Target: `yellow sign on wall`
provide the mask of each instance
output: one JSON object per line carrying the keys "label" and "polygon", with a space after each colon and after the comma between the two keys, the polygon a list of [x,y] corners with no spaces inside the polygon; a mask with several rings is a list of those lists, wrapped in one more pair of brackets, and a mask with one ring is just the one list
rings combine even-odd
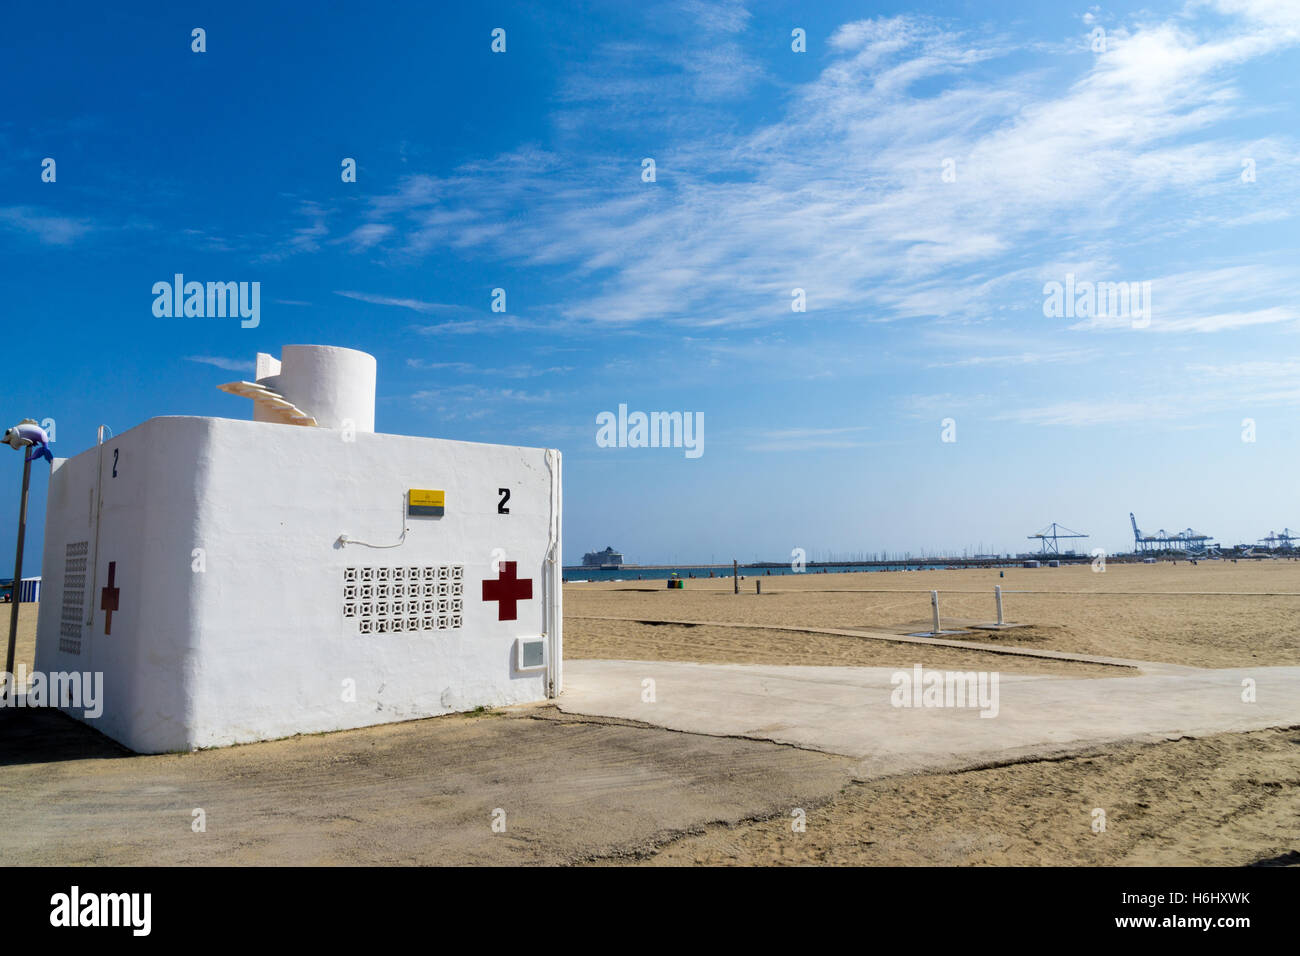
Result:
{"label": "yellow sign on wall", "polygon": [[412,516],[443,516],[445,508],[445,494],[444,490],[408,489],[408,514]]}

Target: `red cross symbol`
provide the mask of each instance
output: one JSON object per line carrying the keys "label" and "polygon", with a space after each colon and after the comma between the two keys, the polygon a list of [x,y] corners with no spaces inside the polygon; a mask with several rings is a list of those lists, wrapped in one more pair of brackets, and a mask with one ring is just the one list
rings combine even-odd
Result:
{"label": "red cross symbol", "polygon": [[517,620],[517,601],[532,599],[532,579],[517,579],[517,561],[499,562],[498,580],[484,580],[482,585],[483,601],[499,601],[498,614],[498,621]]}
{"label": "red cross symbol", "polygon": [[105,635],[111,634],[111,621],[112,613],[119,609],[119,598],[120,588],[114,587],[115,575],[115,562],[110,562],[109,565],[107,586],[102,589],[101,610],[107,612],[105,618]]}

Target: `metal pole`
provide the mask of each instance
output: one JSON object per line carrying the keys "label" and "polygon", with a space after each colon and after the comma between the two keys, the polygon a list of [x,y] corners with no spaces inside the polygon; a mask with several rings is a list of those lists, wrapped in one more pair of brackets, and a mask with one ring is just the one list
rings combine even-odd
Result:
{"label": "metal pole", "polygon": [[997,624],[1000,626],[1004,624],[1002,597],[1002,591],[1001,586],[995,586],[995,596],[997,612]]}
{"label": "metal pole", "polygon": [[940,635],[940,621],[938,595],[938,590],[932,590],[931,594],[933,613],[933,635]]}
{"label": "metal pole", "polygon": [[739,594],[738,585],[738,562],[733,558],[733,594]]}
{"label": "metal pole", "polygon": [[[97,593],[97,578],[100,529],[102,510],[102,492],[104,431],[108,426],[100,424],[97,433],[98,450],[97,457],[97,473],[95,489],[95,524],[93,556],[91,557],[89,569],[90,579],[90,588],[86,595],[93,595]],[[93,599],[85,601],[86,611],[85,626],[92,626],[95,607]]]}
{"label": "metal pole", "polygon": [[[5,671],[6,675],[13,675],[22,586],[22,565],[31,465],[31,461],[25,459],[24,464],[15,562],[12,604],[8,645]],[[6,681],[16,680],[11,676],[7,676]],[[11,693],[17,694],[16,687],[11,689]]]}
{"label": "metal pole", "polygon": [[756,579],[756,594],[761,594],[761,579]]}

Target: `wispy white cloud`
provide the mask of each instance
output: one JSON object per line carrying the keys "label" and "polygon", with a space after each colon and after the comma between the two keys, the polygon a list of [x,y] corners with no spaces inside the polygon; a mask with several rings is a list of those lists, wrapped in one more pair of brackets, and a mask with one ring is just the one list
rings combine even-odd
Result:
{"label": "wispy white cloud", "polygon": [[777,429],[765,431],[760,440],[746,446],[750,451],[773,452],[843,449],[863,447],[880,443],[853,437],[870,429],[867,425],[834,428]]}
{"label": "wispy white cloud", "polygon": [[213,366],[225,370],[234,372],[251,373],[255,372],[255,363],[251,361],[238,360],[215,356],[194,355],[196,356],[185,356],[184,360]]}
{"label": "wispy white cloud", "polygon": [[68,245],[84,237],[96,228],[91,220],[84,218],[47,214],[26,206],[0,207],[0,223],[12,229],[34,235],[41,243],[49,245]]}
{"label": "wispy white cloud", "polygon": [[[810,317],[979,319],[1004,311],[1033,313],[1040,301],[1032,277],[1048,263],[1079,254],[1121,264],[1136,246],[1188,234],[1199,225],[1186,214],[1190,202],[1204,218],[1244,216],[1240,157],[1269,156],[1277,195],[1294,198],[1300,151],[1290,138],[1235,140],[1222,124],[1245,111],[1235,70],[1298,41],[1282,6],[1225,2],[1212,9],[1231,18],[1201,24],[1192,15],[1109,26],[1106,52],[1095,56],[1080,35],[1069,58],[1077,77],[1065,86],[1040,68],[984,70],[1017,48],[1007,37],[962,33],[935,19],[904,16],[845,24],[831,35],[829,61],[817,79],[792,91],[781,117],[742,134],[723,127],[707,137],[672,139],[657,151],[658,183],[641,183],[638,157],[564,159],[529,146],[493,165],[492,175],[466,166],[449,178],[413,177],[370,209],[374,244],[395,254],[420,255],[437,246],[491,255],[529,266],[561,266],[578,278],[582,293],[558,304],[559,315],[570,321],[616,323],[665,320],[706,327],[781,321],[791,315],[791,289],[805,289]],[[1165,329],[1188,331],[1282,320],[1266,308],[1187,317]],[[740,35],[746,20],[738,11],[720,13],[712,29]]]}
{"label": "wispy white cloud", "polygon": [[1198,362],[1152,367],[1147,374],[1128,383],[1121,398],[1106,390],[1099,390],[1096,395],[1063,401],[1044,401],[1037,394],[1018,401],[1006,398],[985,404],[981,411],[992,420],[1042,426],[1096,426],[1141,425],[1157,422],[1167,429],[1203,428],[1208,416],[1223,415],[1231,422],[1275,409],[1291,409],[1300,405],[1300,360],[1268,360],[1260,359],[1213,364]]}
{"label": "wispy white cloud", "polygon": [[1045,426],[1085,426],[1148,423],[1154,420],[1176,417],[1176,410],[1166,401],[1148,402],[1137,400],[1082,399],[1070,401],[1041,404],[1035,402],[1016,407],[1014,403],[1003,403],[1005,410],[993,415],[993,420]]}
{"label": "wispy white cloud", "polygon": [[347,236],[345,241],[355,250],[363,250],[372,247],[394,231],[394,227],[388,224],[374,223],[367,223],[356,228]]}
{"label": "wispy white cloud", "polygon": [[412,368],[421,370],[442,371],[452,371],[466,373],[476,371],[476,366],[471,363],[463,362],[434,362],[413,358],[408,358],[406,364]]}
{"label": "wispy white cloud", "polygon": [[500,414],[503,410],[525,406],[545,405],[554,401],[551,391],[535,392],[511,388],[495,388],[472,384],[459,384],[419,390],[410,395],[411,402],[417,406],[436,412],[443,421],[458,420],[474,421]]}
{"label": "wispy white cloud", "polygon": [[1198,378],[1205,377],[1220,379],[1233,379],[1259,381],[1282,380],[1300,383],[1300,359],[1288,359],[1284,360],[1259,360],[1234,362],[1218,365],[1199,363],[1189,363],[1185,368],[1189,374]]}
{"label": "wispy white cloud", "polygon": [[505,313],[489,313],[459,304],[433,302],[414,298],[341,290],[335,290],[334,295],[370,304],[404,309],[427,315],[442,314],[457,316],[435,324],[414,326],[413,331],[426,336],[488,334],[505,330],[544,330],[555,326],[555,321],[543,322]]}
{"label": "wispy white cloud", "polygon": [[[596,45],[563,83],[559,98],[571,108],[556,119],[562,127],[572,128],[592,119],[597,108],[601,124],[634,126],[647,123],[680,127],[702,112],[700,107],[741,97],[763,78],[763,69],[741,41],[752,18],[744,3],[733,0],[706,3],[702,0],[677,0],[638,7],[646,21],[638,39],[610,41]],[[694,108],[689,112],[681,109],[684,104]]]}
{"label": "wispy white cloud", "polygon": [[257,257],[258,262],[280,262],[293,256],[318,252],[330,231],[328,223],[332,213],[329,209],[314,201],[304,200],[298,203],[295,214],[299,218],[306,219],[307,223],[291,230],[287,238]]}
{"label": "wispy white cloud", "polygon": [[1008,367],[1065,363],[1075,364],[1092,361],[1105,357],[1106,353],[1100,349],[1057,349],[1045,351],[1030,351],[1011,354],[987,355],[974,355],[949,361],[929,363],[931,368],[987,367]]}
{"label": "wispy white cloud", "polygon": [[412,298],[388,296],[352,291],[344,291],[336,290],[333,294],[369,304],[381,305],[402,308],[425,314],[441,312],[459,312],[464,311],[464,307],[450,304],[430,302]]}
{"label": "wispy white cloud", "polygon": [[[1294,295],[1297,273],[1294,267],[1265,263],[1254,263],[1175,273],[1150,279],[1151,297],[1149,323],[1135,331],[1165,333],[1205,333],[1237,330],[1254,326],[1294,323],[1300,320],[1300,305],[1295,304]],[[1105,315],[1092,317],[1068,326],[1074,330],[1135,330],[1130,316]],[[1123,279],[1132,283],[1141,277],[1128,276]],[[1099,277],[1099,281],[1115,281],[1116,277]]]}
{"label": "wispy white cloud", "polygon": [[573,370],[573,366],[555,366],[543,367],[521,364],[500,368],[488,368],[465,362],[433,362],[416,358],[407,358],[407,366],[413,369],[435,371],[451,371],[462,374],[473,374],[490,378],[502,378],[519,379],[550,375],[564,374]]}

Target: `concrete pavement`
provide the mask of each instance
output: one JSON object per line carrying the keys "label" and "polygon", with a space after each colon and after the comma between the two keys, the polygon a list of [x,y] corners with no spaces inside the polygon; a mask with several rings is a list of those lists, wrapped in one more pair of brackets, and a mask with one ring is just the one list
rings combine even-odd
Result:
{"label": "concrete pavement", "polygon": [[[1131,677],[1079,679],[1013,674],[998,675],[996,705],[987,692],[983,718],[980,707],[895,706],[890,699],[900,685],[890,680],[901,671],[914,678],[911,669],[740,665],[623,661],[575,660],[565,662],[565,690],[557,705],[565,713],[624,718],[687,733],[760,739],[854,758],[858,779],[908,772],[962,769],[1018,760],[1058,756],[1117,741],[1154,740],[1300,725],[1300,667],[1264,667],[1224,670],[1183,669],[1178,673],[1153,672]],[[1245,679],[1254,682],[1255,702],[1243,701]],[[910,692],[902,698],[915,705],[925,701]]]}

